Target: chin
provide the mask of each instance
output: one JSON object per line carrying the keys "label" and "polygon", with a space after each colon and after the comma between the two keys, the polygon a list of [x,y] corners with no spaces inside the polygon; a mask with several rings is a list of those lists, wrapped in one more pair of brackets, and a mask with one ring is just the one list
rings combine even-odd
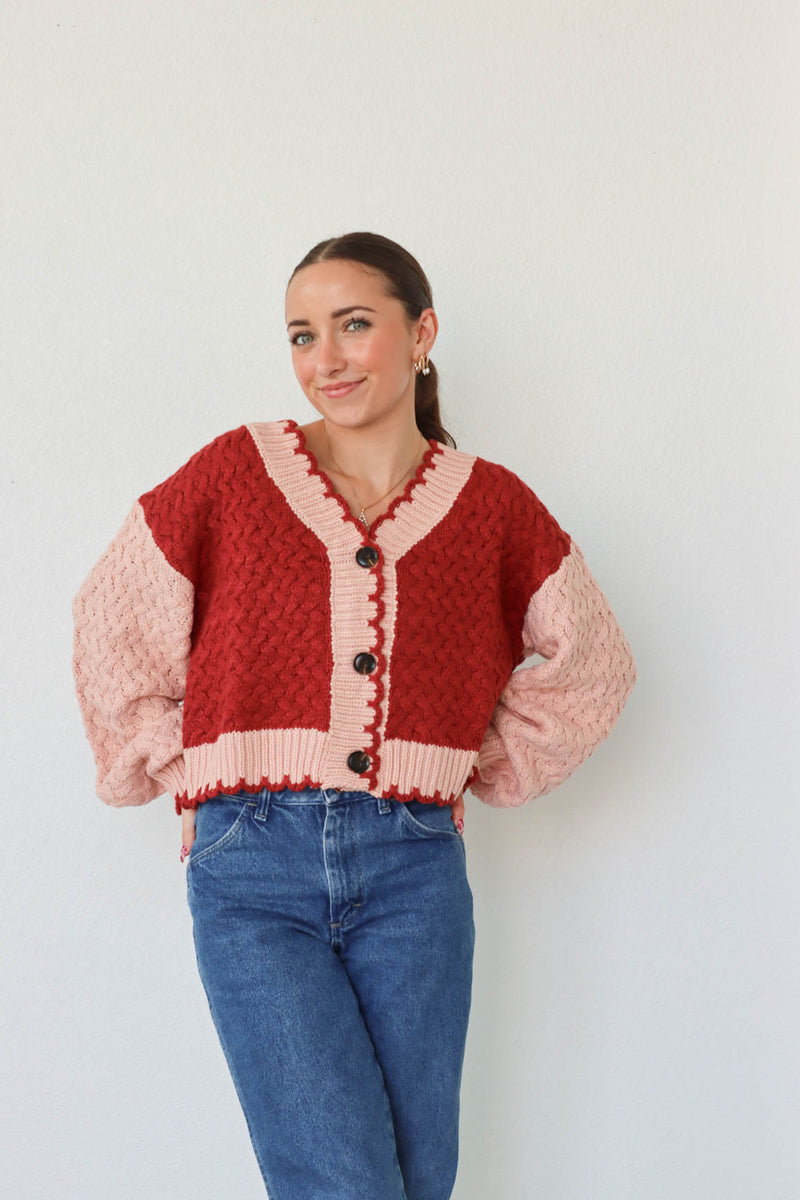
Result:
{"label": "chin", "polygon": [[368,423],[380,418],[383,414],[372,409],[370,405],[361,400],[348,403],[348,398],[346,397],[341,400],[327,400],[321,404],[317,402],[313,405],[317,412],[326,420],[342,426],[350,426]]}

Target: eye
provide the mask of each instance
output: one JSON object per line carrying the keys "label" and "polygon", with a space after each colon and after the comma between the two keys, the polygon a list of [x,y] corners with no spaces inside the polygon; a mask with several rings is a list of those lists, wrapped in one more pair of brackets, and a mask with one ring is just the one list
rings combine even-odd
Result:
{"label": "eye", "polygon": [[[310,338],[314,336],[306,331],[302,331],[289,337],[290,344],[299,347],[309,344],[300,340],[302,338]],[[373,324],[365,318],[349,317],[345,323],[345,328],[354,325],[360,325],[367,329]]]}

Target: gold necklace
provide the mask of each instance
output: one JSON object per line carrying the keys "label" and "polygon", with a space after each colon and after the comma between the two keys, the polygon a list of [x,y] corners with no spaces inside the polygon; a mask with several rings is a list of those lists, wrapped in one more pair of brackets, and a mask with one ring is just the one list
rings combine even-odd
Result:
{"label": "gold necklace", "polygon": [[[398,487],[400,483],[410,471],[414,469],[414,464],[412,464],[394,485],[382,496],[377,500],[365,506],[361,502],[356,493],[356,499],[360,507],[360,511],[358,519],[363,523],[369,532],[370,526],[365,514],[365,508],[374,506],[379,503],[387,496]],[[340,470],[332,458],[331,463],[339,475],[346,479],[350,480],[350,477]],[[353,488],[354,494],[356,490]]]}

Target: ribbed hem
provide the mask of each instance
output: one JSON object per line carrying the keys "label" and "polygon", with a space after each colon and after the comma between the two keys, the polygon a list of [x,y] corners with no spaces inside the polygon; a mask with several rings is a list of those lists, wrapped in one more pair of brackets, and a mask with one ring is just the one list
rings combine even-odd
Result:
{"label": "ribbed hem", "polygon": [[425,803],[452,804],[463,791],[476,763],[477,751],[391,740],[381,743],[381,758],[376,780],[369,771],[360,775],[347,767],[347,756],[356,746],[336,733],[310,729],[252,731],[223,734],[213,743],[185,749],[186,776],[183,790],[175,796],[176,812],[195,807],[214,794],[266,788],[273,791],[306,787],[367,792],[380,798],[417,799]]}

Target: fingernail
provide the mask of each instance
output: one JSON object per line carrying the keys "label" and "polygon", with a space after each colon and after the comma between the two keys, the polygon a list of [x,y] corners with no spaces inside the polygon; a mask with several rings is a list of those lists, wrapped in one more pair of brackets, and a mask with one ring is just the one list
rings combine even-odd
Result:
{"label": "fingernail", "polygon": [[459,817],[456,823],[457,828],[459,833],[463,835],[464,822],[463,818]]}
{"label": "fingernail", "polygon": [[181,848],[180,860],[182,864],[189,853],[189,847],[184,843]]}

